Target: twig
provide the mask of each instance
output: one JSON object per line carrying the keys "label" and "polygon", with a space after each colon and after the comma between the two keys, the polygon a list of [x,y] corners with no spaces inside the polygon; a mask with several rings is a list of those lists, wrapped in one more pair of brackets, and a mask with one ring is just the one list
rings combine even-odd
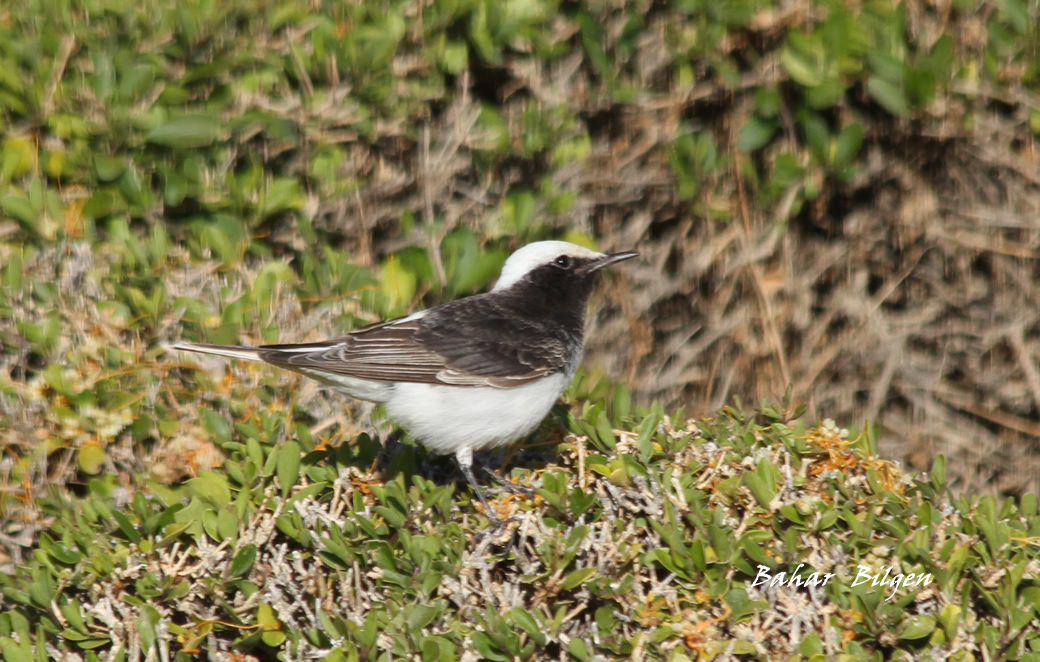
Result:
{"label": "twig", "polygon": [[1019,320],[1006,332],[1005,336],[1015,352],[1018,361],[1025,375],[1035,406],[1040,410],[1040,376],[1036,369],[1031,352],[1025,345],[1023,323]]}

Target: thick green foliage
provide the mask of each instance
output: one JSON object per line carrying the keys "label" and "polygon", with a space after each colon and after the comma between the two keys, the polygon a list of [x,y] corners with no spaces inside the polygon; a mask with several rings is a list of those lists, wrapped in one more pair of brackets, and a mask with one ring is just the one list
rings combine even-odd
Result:
{"label": "thick green foliage", "polygon": [[[850,447],[831,427],[802,430],[774,411],[759,425],[734,415],[694,421],[633,405],[624,388],[577,386],[564,444],[550,425],[542,432],[562,463],[515,471],[539,496],[500,502],[522,521],[509,543],[481,535],[483,519],[444,476],[452,469],[408,448],[387,460],[369,434],[333,425],[342,405],[296,401],[297,381],[253,369],[210,380],[163,355],[158,339],[182,335],[215,342],[300,340],[472,292],[492,279],[510,247],[566,227],[570,218],[612,203],[610,219],[640,212],[652,199],[692,217],[733,221],[738,198],[783,223],[860,172],[867,147],[898,147],[907,136],[969,132],[980,108],[1015,106],[1039,134],[1038,79],[1037,6],[1017,0],[936,7],[894,2],[783,4],[762,1],[587,4],[531,0],[336,2],[28,0],[0,9],[0,437],[4,450],[0,504],[13,559],[0,604],[0,652],[7,661],[47,659],[55,650],[91,659],[241,650],[286,657],[456,659],[471,649],[488,658],[777,656],[1036,659],[1040,606],[1035,539],[1040,529],[1035,496],[1007,502],[948,498],[940,465],[931,480],[911,481],[873,457],[866,434]],[[857,565],[933,575],[927,590],[882,591],[852,586]],[[797,587],[753,588],[759,567],[795,574],[800,563],[838,578],[815,593]],[[639,171],[601,172],[606,151],[621,151]],[[369,265],[373,242],[400,235]],[[646,141],[628,144],[630,124]]]}
{"label": "thick green foliage", "polygon": [[[830,422],[806,431],[767,407],[763,426],[731,414],[692,422],[639,407],[612,427],[601,414],[601,405],[585,404],[581,417],[567,415],[575,435],[558,444],[555,429],[544,430],[559,463],[513,473],[537,488],[535,498],[499,498],[496,507],[517,521],[507,534],[488,534],[472,500],[460,500],[452,483],[438,479],[447,465],[428,466],[420,449],[403,449],[380,471],[371,471],[383,450],[366,435],[335,448],[316,448],[303,426],[290,435],[284,414],[261,414],[258,426],[240,425],[221,442],[228,459],[223,471],[204,471],[172,490],[158,486],[127,501],[111,477],[92,479],[82,496],[40,500],[54,518],[30,561],[2,581],[5,610],[0,616],[0,645],[6,660],[29,660],[42,643],[92,659],[125,659],[130,650],[188,660],[193,653],[282,651],[284,660],[323,655],[331,659],[457,659],[468,649],[490,659],[591,659],[594,655],[681,659],[742,653],[772,660],[796,654],[817,659],[882,657],[899,648],[909,657],[952,654],[954,659],[1030,659],[1040,639],[1040,594],[1035,579],[1040,521],[1035,496],[998,508],[993,500],[948,499],[940,463],[931,479],[912,480],[872,455],[870,434],[851,440]],[[611,400],[615,413],[625,398],[620,391]]]}
{"label": "thick green foliage", "polygon": [[[501,176],[520,163],[528,170],[516,187],[500,190],[507,232],[528,235],[538,227],[520,201],[536,190],[537,206],[562,214],[575,201],[535,173],[594,158],[593,146],[630,111],[679,99],[674,109],[685,114],[657,150],[668,159],[680,201],[702,207],[721,177],[733,171],[728,129],[736,130],[733,146],[763,157],[739,166],[740,175],[770,203],[790,195],[784,218],[819,195],[828,178],[851,178],[863,145],[888,139],[874,132],[895,115],[926,131],[970,131],[975,105],[1037,87],[1037,11],[1019,0],[1007,0],[978,17],[976,2],[960,1],[944,10],[884,2],[827,2],[780,8],[768,1],[643,3],[583,6],[546,0],[343,3],[190,2],[151,0],[118,10],[102,0],[31,0],[10,11],[0,29],[0,119],[5,129],[0,155],[0,207],[32,241],[93,234],[117,219],[181,221],[190,245],[232,263],[256,243],[256,230],[271,220],[289,220],[309,245],[316,241],[314,199],[350,195],[374,181],[371,168],[344,171],[344,161],[378,157],[392,162],[421,145],[423,127],[435,124],[462,92],[485,101],[466,138],[476,180]],[[533,65],[549,73],[576,59],[579,69],[572,76],[520,75]],[[696,103],[704,97],[717,99],[734,113],[715,117]],[[1040,112],[1033,108],[1029,120],[1040,129]],[[427,228],[443,219],[421,218]]]}

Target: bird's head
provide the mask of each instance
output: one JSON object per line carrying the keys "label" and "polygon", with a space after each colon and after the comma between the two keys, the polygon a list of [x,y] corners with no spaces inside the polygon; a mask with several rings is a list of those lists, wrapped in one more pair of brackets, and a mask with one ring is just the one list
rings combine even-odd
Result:
{"label": "bird's head", "polygon": [[499,278],[492,291],[501,291],[526,280],[538,283],[554,283],[564,286],[571,284],[585,290],[590,289],[593,275],[604,267],[635,257],[638,253],[631,251],[608,254],[597,252],[572,243],[560,241],[543,241],[527,245],[516,251],[506,260]]}

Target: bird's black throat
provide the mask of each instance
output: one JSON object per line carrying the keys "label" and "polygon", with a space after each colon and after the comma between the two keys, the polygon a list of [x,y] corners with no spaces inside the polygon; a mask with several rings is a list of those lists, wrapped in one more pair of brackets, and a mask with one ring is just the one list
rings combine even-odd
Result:
{"label": "bird's black throat", "polygon": [[509,288],[465,298],[438,307],[418,321],[422,329],[415,334],[417,340],[445,357],[451,367],[480,375],[502,377],[540,371],[550,374],[566,371],[575,364],[583,348],[586,305],[594,284],[594,274],[574,271],[585,262],[575,259],[567,269],[551,264],[538,266]]}
{"label": "bird's black throat", "polygon": [[595,283],[595,274],[580,273],[576,269],[590,261],[572,258],[569,268],[561,268],[554,264],[547,264],[535,268],[516,284],[504,291],[497,293],[518,316],[543,319],[565,328],[570,335],[583,336],[587,303]]}

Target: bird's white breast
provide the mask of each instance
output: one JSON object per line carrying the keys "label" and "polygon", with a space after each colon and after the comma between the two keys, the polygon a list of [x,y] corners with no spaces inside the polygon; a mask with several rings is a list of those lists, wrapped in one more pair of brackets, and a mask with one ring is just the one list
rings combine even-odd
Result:
{"label": "bird's white breast", "polygon": [[507,389],[488,387],[469,388],[415,383],[398,383],[385,403],[388,415],[428,448],[442,454],[457,453],[467,448],[473,452],[506,445],[533,432],[548,413],[570,381],[569,375],[558,373],[529,384]]}

